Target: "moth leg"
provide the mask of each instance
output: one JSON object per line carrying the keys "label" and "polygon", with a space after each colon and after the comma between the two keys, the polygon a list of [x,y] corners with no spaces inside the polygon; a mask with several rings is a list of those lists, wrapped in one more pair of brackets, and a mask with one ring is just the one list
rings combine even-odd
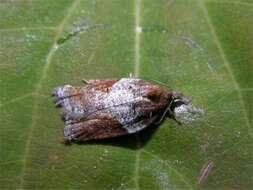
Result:
{"label": "moth leg", "polygon": [[174,102],[174,98],[173,96],[171,101],[165,110],[160,118],[160,120],[156,123],[159,124],[162,122],[168,112],[170,116],[174,117],[174,115],[171,109],[172,103]]}

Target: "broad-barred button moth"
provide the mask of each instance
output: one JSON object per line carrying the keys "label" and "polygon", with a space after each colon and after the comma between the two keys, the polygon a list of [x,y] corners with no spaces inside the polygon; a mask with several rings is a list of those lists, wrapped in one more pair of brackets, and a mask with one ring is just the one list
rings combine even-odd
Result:
{"label": "broad-barred button moth", "polygon": [[121,79],[88,80],[83,87],[75,87],[70,85],[58,86],[53,92],[53,96],[57,106],[62,107],[62,117],[65,123],[64,132],[64,137],[66,141],[85,141],[93,139],[102,139],[135,133],[153,124],[160,123],[166,115],[180,123],[184,123],[193,120],[199,115],[203,113],[203,110],[192,106],[190,99],[177,92],[160,87],[160,86],[144,80],[136,78],[119,78]]}

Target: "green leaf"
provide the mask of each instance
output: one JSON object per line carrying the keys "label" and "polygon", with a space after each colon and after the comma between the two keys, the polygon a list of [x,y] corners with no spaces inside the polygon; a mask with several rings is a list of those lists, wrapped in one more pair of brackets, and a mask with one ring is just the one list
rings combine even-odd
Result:
{"label": "green leaf", "polygon": [[[0,189],[184,189],[252,189],[252,104],[253,91],[252,46],[253,34],[252,21],[252,0],[100,0],[67,0],[5,1],[1,0],[0,5],[0,122]],[[157,80],[192,97],[194,104],[204,108],[206,113],[204,118],[189,125],[178,126],[174,121],[167,119],[159,128],[146,130],[138,135],[122,137],[103,141],[67,146],[63,144],[63,123],[60,119],[58,110],[54,107],[50,95],[53,88],[63,84],[82,85],[81,79],[125,77],[132,73],[141,78]],[[202,168],[210,159],[214,166],[200,186],[197,180]]]}

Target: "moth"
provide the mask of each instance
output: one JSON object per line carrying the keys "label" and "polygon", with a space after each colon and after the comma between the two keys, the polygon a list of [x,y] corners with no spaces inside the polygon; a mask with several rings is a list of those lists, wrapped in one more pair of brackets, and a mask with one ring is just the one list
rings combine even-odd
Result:
{"label": "moth", "polygon": [[179,123],[182,123],[193,120],[192,113],[202,113],[201,109],[193,107],[189,98],[184,96],[180,93],[175,91],[166,89],[158,85],[142,79],[129,77],[131,78],[87,80],[84,86],[78,87],[66,85],[55,88],[52,95],[57,106],[62,108],[62,118],[65,122],[64,133],[64,137],[65,141],[75,142],[92,140],[93,139],[101,139],[110,138],[118,136],[136,133],[154,124],[158,124],[167,116],[171,117]]}

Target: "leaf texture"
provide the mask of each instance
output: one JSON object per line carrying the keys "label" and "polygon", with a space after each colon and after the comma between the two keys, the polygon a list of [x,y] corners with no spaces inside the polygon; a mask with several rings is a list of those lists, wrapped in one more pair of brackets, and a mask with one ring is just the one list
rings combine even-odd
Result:
{"label": "leaf texture", "polygon": [[[156,0],[71,0],[51,1],[47,0],[25,1],[1,1],[0,4],[0,151],[0,189],[183,189],[252,189],[252,99],[253,95],[252,42],[253,31],[252,26],[252,0]],[[82,85],[81,80],[86,79],[125,77],[131,73],[141,78],[156,80],[193,98],[193,103],[203,108],[206,113],[204,118],[189,125],[181,126],[168,119],[158,128],[152,128],[135,135],[77,145],[66,146],[63,142],[63,123],[60,119],[58,110],[54,108],[50,95],[53,88],[61,84]],[[203,184],[198,184],[198,177],[202,167],[210,159],[214,165]]]}

